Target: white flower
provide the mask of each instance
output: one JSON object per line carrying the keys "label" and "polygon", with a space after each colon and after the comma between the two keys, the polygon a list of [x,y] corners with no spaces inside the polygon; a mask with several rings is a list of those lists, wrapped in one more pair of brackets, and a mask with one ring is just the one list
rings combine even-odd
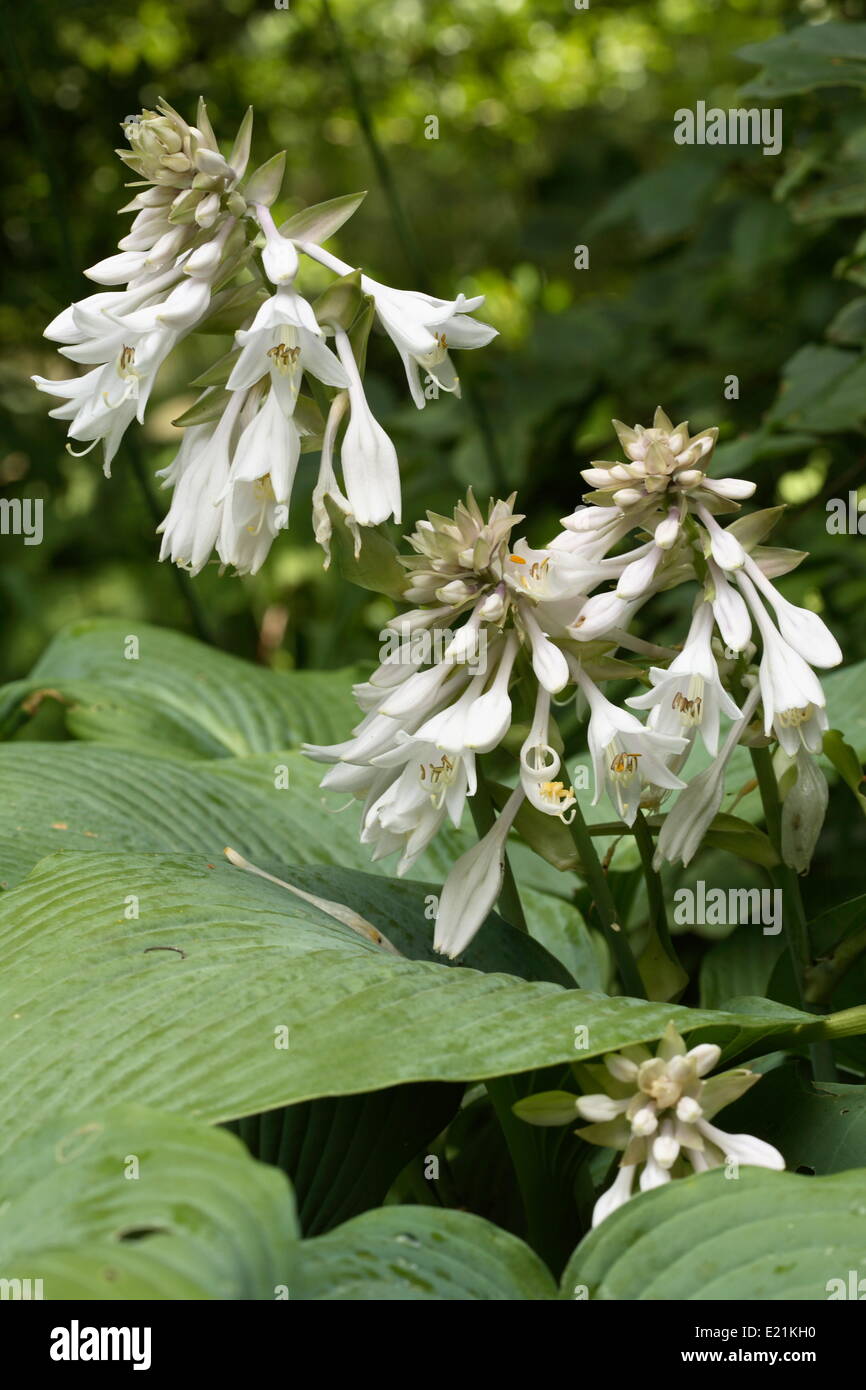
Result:
{"label": "white flower", "polygon": [[468,299],[461,294],[453,301],[441,300],[418,292],[397,290],[362,276],[362,289],[374,298],[377,316],[398,350],[403,361],[412,398],[419,410],[425,406],[424,390],[420,378],[419,367],[425,371],[440,389],[459,394],[459,380],[449,355],[449,348],[480,348],[497,336],[497,331],[488,325],[470,318],[470,314],[484,303],[484,295]]}
{"label": "white flower", "polygon": [[649,587],[664,553],[660,546],[654,544],[645,548],[644,553],[629,563],[623,570],[616,587],[616,593],[621,599],[632,600],[642,597]]}
{"label": "white flower", "polygon": [[705,833],[720,809],[724,794],[724,781],[726,766],[741,736],[751,719],[760,697],[760,689],[755,685],[744,702],[740,718],[729,730],[721,750],[710,765],[694,777],[679,795],[675,804],[665,817],[657,842],[653,863],[657,872],[663,862],[688,864],[700,847]]}
{"label": "white flower", "polygon": [[399,523],[401,516],[401,501],[399,467],[395,448],[388,435],[374,417],[368,405],[349,339],[343,329],[337,328],[335,334],[337,350],[348,380],[350,419],[342,442],[340,454],[346,495],[355,518],[360,525],[374,526],[391,517]]}
{"label": "white flower", "polygon": [[533,721],[529,733],[520,750],[520,774],[523,790],[531,805],[545,814],[558,816],[567,825],[573,817],[576,800],[573,787],[557,779],[561,768],[561,758],[549,741],[550,693],[539,685]]}
{"label": "white flower", "polygon": [[826,699],[820,682],[806,661],[782,638],[769,618],[750,580],[744,575],[739,575],[738,581],[761,632],[763,649],[759,670],[759,678],[764,710],[764,726],[766,735],[772,730],[785,752],[793,756],[801,745],[813,753],[821,752],[824,732],[829,726],[825,708]]}
{"label": "white flower", "polygon": [[747,556],[744,567],[746,573],[774,609],[779,629],[785,641],[812,666],[823,668],[833,667],[842,661],[842,653],[837,641],[818,614],[798,606],[783,598],[764,574],[760,567],[751,557]]}
{"label": "white flower", "polygon": [[[696,1172],[722,1166],[726,1160],[782,1171],[786,1165],[782,1156],[772,1145],[748,1135],[730,1135],[709,1122],[715,1115],[759,1081],[760,1075],[741,1068],[704,1079],[720,1059],[721,1049],[707,1043],[689,1049],[672,1021],[668,1024],[654,1054],[644,1045],[629,1046],[602,1059],[604,1065],[586,1064],[604,1090],[576,1098],[577,1112],[592,1123],[575,1133],[592,1144],[624,1150],[615,1183],[597,1200],[593,1214],[593,1228],[631,1197],[638,1170],[640,1191],[647,1191],[687,1173],[688,1165]],[[516,1113],[530,1123],[568,1123],[565,1093],[550,1093],[544,1110],[532,1105],[532,1098],[515,1106]]]}
{"label": "white flower", "polygon": [[736,571],[744,565],[746,558],[746,552],[733,533],[720,527],[706,507],[698,503],[695,508],[708,533],[713,560],[723,571]]}
{"label": "white flower", "polygon": [[717,664],[711,650],[713,615],[711,604],[700,603],[694,615],[687,640],[683,649],[666,670],[652,667],[649,673],[654,689],[641,696],[629,698],[626,702],[633,709],[651,709],[649,724],[659,733],[678,734],[698,728],[707,751],[715,757],[718,746],[720,713],[737,720],[741,712],[721,684]]}
{"label": "white flower", "polygon": [[741,596],[730,584],[722,570],[712,560],[708,558],[708,569],[710,584],[709,598],[713,608],[715,619],[723,640],[728,648],[736,652],[744,651],[750,643],[752,632],[752,623],[748,608]]}
{"label": "white flower", "polygon": [[300,452],[300,435],[292,417],[286,415],[275,391],[271,388],[264,402],[243,430],[235,448],[228,478],[221,495],[224,505],[217,549],[223,564],[232,564],[239,573],[256,573],[261,566],[278,531],[287,525],[292,488]]}
{"label": "white flower", "polygon": [[642,600],[628,599],[622,598],[615,590],[591,595],[582,606],[579,613],[568,629],[569,635],[580,641],[591,641],[606,637],[617,630],[627,626],[640,606]]}
{"label": "white flower", "polygon": [[683,737],[661,734],[647,728],[634,716],[612,704],[578,665],[575,669],[576,679],[590,706],[590,718],[587,736],[595,777],[595,793],[592,804],[597,804],[605,785],[621,819],[628,825],[633,824],[638,812],[643,782],[676,790],[686,785],[666,766],[666,758],[683,750],[688,743]]}
{"label": "white flower", "polygon": [[261,256],[266,273],[273,284],[278,286],[292,283],[298,270],[298,253],[292,240],[281,235],[268,208],[258,203],[256,207],[256,217],[265,235],[266,243]]}
{"label": "white flower", "polygon": [[348,378],[338,359],[325,344],[322,331],[308,302],[289,287],[283,287],[260,306],[250,327],[234,334],[241,351],[227,382],[228,390],[245,390],[269,374],[273,386],[280,396],[287,414],[293,412],[302,375],[305,371],[326,385],[344,389],[348,384]]}
{"label": "white flower", "polygon": [[539,683],[551,693],[559,693],[569,682],[569,668],[565,656],[543,631],[538,621],[527,604],[520,602],[518,611],[522,625],[530,643],[532,666]]}
{"label": "white flower", "polygon": [[[419,409],[425,406],[425,396],[418,368],[425,370],[440,389],[459,394],[459,381],[449,355],[449,348],[477,348],[485,345],[496,336],[496,329],[470,318],[470,314],[483,303],[483,295],[467,300],[462,294],[452,301],[439,299],[419,292],[398,290],[361,275],[361,287],[364,293],[372,296],[380,323],[394,343],[403,361],[412,398]],[[352,273],[353,267],[314,243],[298,242],[304,253],[343,276]]]}
{"label": "white flower", "polygon": [[501,891],[504,873],[506,838],[524,797],[522,788],[517,788],[510,796],[496,822],[482,839],[456,861],[443,887],[436,916],[434,949],[454,960],[464,951],[494,906]]}
{"label": "white flower", "polygon": [[460,756],[447,754],[432,744],[423,743],[403,733],[397,747],[375,759],[375,765],[387,770],[387,784],[382,791],[375,784],[364,811],[361,842],[374,845],[374,859],[385,857],[399,849],[402,853],[397,869],[398,876],[405,874],[434,837],[446,817],[459,826],[467,795],[474,794],[476,787],[474,756],[470,753]]}
{"label": "white flower", "polygon": [[164,486],[174,486],[174,492],[168,514],[158,529],[163,537],[159,559],[169,558],[194,575],[205,566],[214,548],[222,521],[222,497],[229,473],[232,432],[242,402],[239,397],[236,402],[231,402],[217,424],[192,426],[185,430],[182,444],[172,464],[158,475],[165,478]]}

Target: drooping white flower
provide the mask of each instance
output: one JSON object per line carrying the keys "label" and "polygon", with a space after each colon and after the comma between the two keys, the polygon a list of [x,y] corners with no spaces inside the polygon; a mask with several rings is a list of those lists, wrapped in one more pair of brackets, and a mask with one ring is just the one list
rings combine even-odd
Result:
{"label": "drooping white flower", "polygon": [[401,516],[401,497],[399,468],[396,451],[392,441],[370,410],[348,336],[340,327],[335,332],[337,351],[347,377],[350,406],[350,416],[340,450],[345,491],[356,520],[360,525],[374,526],[391,517],[399,523]]}
{"label": "drooping white flower", "polygon": [[707,564],[710,583],[710,599],[715,619],[725,645],[735,652],[744,651],[749,645],[752,634],[752,622],[748,608],[741,596],[731,585],[723,571],[709,558]]}
{"label": "drooping white flower", "polygon": [[243,399],[239,397],[229,404],[218,423],[191,427],[184,431],[183,442],[172,464],[158,475],[165,479],[164,486],[173,486],[174,490],[168,514],[158,529],[163,536],[159,559],[169,558],[192,574],[197,574],[208,561],[215,546],[222,522],[222,499],[229,472],[233,432]]}
{"label": "drooping white flower", "polygon": [[782,638],[767,614],[749,578],[741,573],[738,583],[754,616],[762,637],[763,649],[759,670],[759,676],[764,712],[764,725],[766,735],[772,730],[785,752],[793,756],[801,745],[814,754],[822,750],[824,732],[828,727],[825,696],[819,680],[807,662]]}
{"label": "drooping white flower", "polygon": [[726,572],[739,570],[745,564],[746,552],[732,531],[721,528],[705,505],[698,504],[695,509],[708,534],[713,559],[720,568]]}
{"label": "drooping white flower", "polygon": [[666,758],[683,751],[687,741],[682,737],[659,733],[646,727],[633,715],[612,704],[577,664],[574,669],[575,677],[591,708],[587,736],[595,778],[595,790],[593,804],[597,804],[605,787],[621,819],[630,826],[634,823],[640,806],[641,790],[644,783],[672,789],[680,789],[686,784],[667,767]]}
{"label": "drooping white flower", "polygon": [[256,573],[266,558],[274,538],[288,523],[291,494],[301,446],[300,434],[292,416],[286,414],[276,392],[271,388],[262,404],[242,431],[235,448],[228,477],[221,496],[224,503],[217,548],[221,561],[234,567],[238,573]]}
{"label": "drooping white flower", "polygon": [[721,749],[708,767],[694,777],[680,793],[673,807],[666,815],[657,840],[653,863],[657,872],[663,862],[688,864],[701,846],[705,833],[720,809],[724,794],[724,781],[727,764],[745,729],[751,720],[760,698],[760,689],[755,685],[744,701],[740,717],[730,728]]}
{"label": "drooping white flower", "polygon": [[443,887],[438,906],[433,949],[454,959],[464,951],[494,906],[502,888],[505,860],[505,843],[515,816],[524,798],[523,790],[519,786],[510,796],[495,823],[483,838],[460,857],[453,866]]}
{"label": "drooping white flower", "polygon": [[632,708],[651,711],[648,724],[660,733],[681,734],[696,726],[707,750],[714,757],[718,748],[720,713],[731,719],[738,719],[740,711],[721,683],[717,664],[711,649],[711,638],[713,627],[713,612],[710,604],[702,602],[696,609],[685,646],[667,669],[652,667],[649,674],[654,688],[645,694],[627,699],[626,703]]}
{"label": "drooping white flower", "polygon": [[[403,361],[412,398],[419,410],[425,406],[425,395],[418,368],[426,372],[439,389],[459,394],[459,381],[449,355],[449,348],[477,348],[487,345],[497,334],[497,330],[469,316],[484,302],[484,295],[468,299],[461,294],[453,301],[439,299],[419,292],[398,290],[362,274],[361,287],[364,293],[372,296],[380,323],[397,348]],[[354,268],[331,253],[312,243],[299,242],[300,250],[341,275],[351,274]]]}
{"label": "drooping white flower", "polygon": [[842,661],[842,653],[838,643],[818,614],[793,604],[782,596],[751,557],[747,555],[744,566],[745,572],[774,610],[781,635],[788,644],[794,650],[812,666],[823,668],[833,667]]}
{"label": "drooping white flower", "polygon": [[308,302],[289,286],[283,286],[259,308],[249,328],[237,331],[235,337],[242,350],[227,381],[228,390],[246,390],[267,375],[279,394],[286,412],[293,413],[302,376],[306,372],[324,384],[342,389],[348,386],[348,378],[341,363],[325,343],[323,332]]}
{"label": "drooping white flower", "polygon": [[531,805],[545,814],[558,816],[567,825],[573,817],[576,800],[573,787],[564,783],[558,776],[562,765],[560,756],[550,743],[549,721],[550,715],[550,694],[541,684],[538,689],[532,725],[520,751],[520,777],[523,790]]}

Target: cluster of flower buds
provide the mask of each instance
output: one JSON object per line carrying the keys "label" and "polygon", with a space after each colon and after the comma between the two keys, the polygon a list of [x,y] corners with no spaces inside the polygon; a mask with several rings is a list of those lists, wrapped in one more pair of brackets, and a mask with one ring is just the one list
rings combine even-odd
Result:
{"label": "cluster of flower buds", "polygon": [[[418,605],[394,621],[395,644],[375,673],[354,691],[365,717],[345,744],[307,747],[309,755],[331,765],[322,786],[351,793],[363,802],[361,837],[378,859],[400,850],[399,872],[405,874],[447,818],[457,825],[477,783],[476,757],[508,742],[512,722],[530,728],[517,753],[513,792],[489,834],[456,863],[442,893],[436,921],[435,947],[453,957],[460,953],[486,917],[501,888],[505,839],[524,801],[536,811],[568,821],[575,815],[576,795],[562,764],[562,745],[551,717],[551,700],[573,687],[579,714],[588,713],[586,737],[595,779],[594,802],[606,791],[618,816],[630,827],[642,808],[655,814],[673,790],[680,795],[659,830],[655,863],[691,860],[722,804],[726,764],[739,742],[778,744],[779,756],[796,770],[782,816],[797,821],[797,837],[782,835],[794,868],[807,869],[826,805],[826,784],[815,760],[827,725],[824,693],[813,668],[836,665],[842,653],[820,617],[783,599],[771,581],[800,563],[803,554],[761,544],[782,509],[736,518],[724,529],[715,518],[754,490],[738,479],[716,484],[706,476],[716,431],[689,437],[687,425],[673,426],[659,409],[651,429],[617,427],[632,458],[627,498],[616,465],[594,465],[585,476],[598,487],[542,550],[512,538],[515,496],[490,504],[486,519],[472,495],[449,517],[428,514],[409,539],[414,554],[402,557],[405,602]],[[695,589],[691,625],[681,648],[655,648],[628,631],[632,618],[655,593],[686,581]],[[604,681],[640,680],[646,688],[621,707],[602,693]],[[713,762],[687,782],[683,773],[699,736]],[[731,721],[720,748],[722,718]],[[764,725],[752,723],[761,704]]]}
{"label": "cluster of flower buds", "polygon": [[[287,526],[294,479],[301,451],[321,450],[320,473],[313,500],[314,533],[328,554],[332,523],[329,498],[359,539],[358,527],[400,518],[400,479],[395,446],[369,409],[361,379],[368,334],[375,321],[393,341],[405,365],[411,394],[420,409],[437,390],[460,392],[448,348],[482,346],[496,333],[470,316],[483,298],[444,300],[374,282],[321,247],[360,205],[363,195],[353,195],[306,209],[278,228],[270,211],[282,185],[286,155],[280,153],[247,177],[253,112],[247,112],[228,158],[222,156],[202,101],[193,127],[163,101],[157,107],[123,123],[130,150],[119,151],[141,188],[124,210],[137,214],[117,253],[84,272],[98,284],[115,287],[68,306],[44,331],[66,357],[91,369],[68,380],[33,378],[39,389],[62,400],[50,413],[68,422],[68,436],[90,449],[103,442],[106,474],[129,423],[142,420],[160,367],[183,337],[198,329],[235,334],[234,349],[192,383],[205,393],[176,423],[184,428],[183,443],[162,478],[174,494],[162,530],[162,555],[196,574],[213,556],[242,574],[259,570],[277,533]],[[333,271],[337,278],[312,303],[296,286],[301,254]],[[333,465],[338,455],[342,486]]]}
{"label": "cluster of flower buds", "polygon": [[730,1163],[784,1170],[784,1158],[773,1146],[750,1135],[730,1135],[710,1122],[717,1113],[751,1089],[761,1075],[742,1068],[710,1076],[722,1053],[716,1044],[701,1044],[688,1050],[673,1021],[669,1023],[654,1053],[640,1044],[604,1056],[600,1064],[584,1063],[574,1067],[579,1082],[598,1088],[596,1093],[577,1096],[565,1091],[539,1093],[515,1104],[515,1112],[527,1122],[542,1126],[566,1125],[578,1117],[591,1122],[575,1134],[591,1144],[622,1151],[618,1176],[593,1207],[593,1227],[634,1196],[635,1177],[639,1174],[639,1191],[647,1191],[693,1171],[698,1173]]}

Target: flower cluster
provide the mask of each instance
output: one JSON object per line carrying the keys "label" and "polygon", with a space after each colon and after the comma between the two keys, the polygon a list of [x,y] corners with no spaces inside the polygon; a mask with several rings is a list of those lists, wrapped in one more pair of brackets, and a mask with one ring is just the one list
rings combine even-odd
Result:
{"label": "flower cluster", "polygon": [[741,1068],[708,1077],[720,1059],[722,1049],[711,1043],[689,1048],[671,1021],[653,1054],[646,1045],[634,1045],[604,1056],[600,1064],[585,1063],[576,1068],[582,1080],[599,1087],[598,1093],[576,1096],[566,1091],[541,1093],[514,1104],[518,1116],[535,1125],[565,1125],[579,1116],[591,1123],[574,1132],[591,1144],[622,1151],[617,1178],[595,1203],[591,1225],[596,1226],[634,1194],[635,1178],[639,1175],[639,1191],[648,1191],[690,1171],[703,1172],[728,1162],[784,1170],[784,1158],[772,1145],[749,1135],[730,1135],[711,1123],[714,1116],[760,1081],[760,1074]]}
{"label": "flower cluster", "polygon": [[[470,317],[483,298],[444,300],[379,284],[320,247],[359,205],[362,195],[305,210],[279,230],[269,210],[280,191],[285,159],[280,153],[247,178],[253,113],[247,112],[228,159],[219,148],[202,101],[193,127],[164,101],[123,126],[130,148],[117,153],[137,176],[139,190],[123,210],[136,213],[129,233],[119,242],[119,251],[85,272],[96,284],[113,287],[67,307],[44,331],[67,359],[90,367],[85,374],[64,380],[33,377],[38,388],[62,401],[50,414],[68,422],[68,437],[91,449],[102,441],[106,473],[132,419],[142,422],[158,371],[182,338],[207,323],[235,333],[235,350],[192,385],[205,386],[204,397],[177,422],[186,427],[181,448],[161,477],[174,494],[162,531],[161,555],[196,574],[213,555],[242,574],[259,570],[277,533],[285,527],[301,449],[321,448],[321,468],[314,496],[314,533],[327,552],[330,535],[329,496],[354,529],[400,518],[400,477],[394,444],[370,411],[360,370],[373,317],[397,347],[406,369],[412,398],[420,409],[427,393],[460,390],[449,348],[483,346],[495,331]],[[295,287],[302,254],[340,277],[313,303]],[[342,474],[341,486],[333,464],[337,451]]]}
{"label": "flower cluster", "polygon": [[[771,581],[798,564],[803,555],[761,544],[779,513],[756,513],[719,525],[755,488],[746,481],[707,477],[717,431],[694,435],[658,410],[651,428],[616,426],[630,463],[596,463],[583,475],[595,488],[546,547],[534,550],[524,539],[513,540],[515,497],[490,504],[486,518],[472,495],[449,517],[428,514],[409,538],[413,553],[400,559],[407,573],[403,597],[416,606],[394,621],[395,644],[377,671],[354,691],[365,718],[342,745],[306,748],[311,757],[333,764],[322,786],[350,793],[363,802],[361,837],[378,858],[400,851],[399,873],[407,871],[447,819],[456,826],[477,785],[476,757],[506,743],[515,718],[513,698],[521,700],[529,730],[517,751],[513,791],[493,829],[456,864],[444,888],[436,921],[435,947],[453,957],[463,950],[494,903],[501,885],[505,839],[525,800],[535,811],[567,821],[575,814],[576,794],[564,769],[550,702],[571,687],[587,719],[586,738],[595,779],[594,802],[606,791],[618,817],[630,827],[642,808],[655,813],[673,790],[681,793],[659,833],[655,863],[691,860],[722,803],[726,765],[738,742],[778,743],[779,755],[796,767],[797,844],[788,836],[794,867],[806,869],[823,815],[816,758],[827,723],[824,692],[813,668],[836,665],[842,653],[820,617],[783,599]],[[680,649],[655,648],[628,632],[634,615],[657,593],[684,582],[694,586],[691,624]],[[640,679],[647,689],[617,706],[601,690],[605,680]],[[688,782],[683,772],[699,737],[712,763]],[[431,661],[429,636],[447,634]],[[720,747],[722,718],[731,722]],[[760,704],[763,726],[752,723]]]}

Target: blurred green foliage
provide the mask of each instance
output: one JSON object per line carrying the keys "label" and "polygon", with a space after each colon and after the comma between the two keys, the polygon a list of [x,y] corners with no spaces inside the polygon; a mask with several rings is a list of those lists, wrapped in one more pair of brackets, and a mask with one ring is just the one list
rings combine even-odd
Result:
{"label": "blurred green foliage", "polygon": [[[698,427],[721,423],[720,465],[758,480],[757,505],[790,504],[779,542],[813,552],[813,562],[782,584],[790,597],[823,609],[852,660],[866,655],[866,542],[827,535],[825,501],[861,486],[865,414],[866,246],[857,246],[866,206],[862,5],[774,0],[593,0],[586,11],[562,0],[329,0],[406,216],[402,236],[370,156],[345,61],[320,0],[291,0],[285,10],[263,0],[144,0],[116,8],[94,0],[2,4],[6,83],[0,93],[6,132],[0,330],[0,496],[45,498],[45,540],[37,547],[0,535],[0,665],[7,677],[24,673],[58,627],[77,616],[111,614],[205,632],[223,648],[283,666],[332,666],[372,655],[390,604],[324,573],[309,530],[308,500],[318,460],[307,454],[299,476],[292,526],[260,575],[242,582],[209,569],[192,584],[157,561],[154,470],[168,463],[187,381],[213,357],[213,340],[191,339],[163,371],[144,432],[130,431],[107,481],[95,455],[72,458],[28,375],[50,368],[53,352],[40,330],[62,305],[91,291],[80,270],[110,252],[119,234],[124,170],[112,153],[122,119],[162,95],[187,114],[204,93],[216,131],[229,141],[247,103],[255,106],[254,160],[286,147],[289,168],[279,214],[365,186],[371,190],[361,210],[335,240],[335,250],[385,281],[441,294],[482,291],[500,339],[461,361],[468,399],[443,398],[417,413],[407,399],[399,363],[386,341],[371,344],[367,389],[402,454],[406,521],[426,508],[449,509],[469,483],[481,494],[518,487],[532,541],[543,541],[583,490],[578,469],[613,449],[609,416],[647,421],[657,403]],[[673,142],[673,113],[700,100],[723,107],[769,100],[784,105],[785,150],[775,159],[754,147],[680,147]],[[679,594],[653,608],[654,637],[683,631]],[[589,247],[589,269],[575,269],[575,246]],[[725,378],[739,379],[739,400],[725,399]]]}

